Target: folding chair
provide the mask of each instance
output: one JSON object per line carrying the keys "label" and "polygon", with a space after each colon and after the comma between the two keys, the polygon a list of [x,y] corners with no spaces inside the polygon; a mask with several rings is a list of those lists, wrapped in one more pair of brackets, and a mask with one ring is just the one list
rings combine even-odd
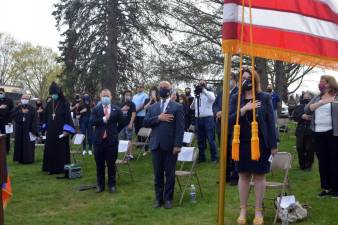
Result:
{"label": "folding chair", "polygon": [[128,156],[128,151],[131,146],[130,143],[131,145],[130,141],[122,140],[119,141],[118,149],[118,153],[125,153],[123,154],[118,154],[122,156],[116,160],[117,172],[119,178],[120,176],[120,170],[119,171],[118,167],[124,165],[128,167],[128,170],[126,171],[121,171],[122,172],[127,173],[129,174],[132,181],[134,181],[132,171],[130,165],[129,160],[127,156]]}
{"label": "folding chair", "polygon": [[184,132],[183,143],[186,144],[187,147],[191,147],[194,137],[194,133],[190,132]]}
{"label": "folding chair", "polygon": [[[178,156],[178,163],[180,163],[181,164],[179,170],[176,170],[175,174],[176,178],[180,191],[181,195],[180,196],[179,204],[182,205],[183,198],[188,188],[192,183],[193,176],[194,178],[195,176],[197,183],[196,189],[197,188],[198,188],[202,198],[203,196],[202,189],[199,180],[196,169],[195,168],[197,161],[198,155],[198,151],[193,147],[182,147],[180,152]],[[183,190],[181,184],[180,177],[186,177],[187,182],[186,180]],[[184,170],[184,167],[185,163],[191,163],[191,167],[190,170]]]}
{"label": "folding chair", "polygon": [[[273,178],[276,172],[282,172],[284,173],[282,182],[268,181],[266,183],[266,189],[279,190],[280,190],[280,197],[276,211],[273,225],[275,225],[277,221],[278,211],[279,211],[282,198],[286,190],[290,191],[290,184],[288,176],[289,175],[289,171],[291,167],[292,163],[292,156],[290,153],[286,152],[278,152],[273,158],[271,164],[271,174]],[[250,185],[254,187],[254,182],[251,182]],[[274,202],[274,199],[270,199],[273,200]]]}
{"label": "folding chair", "polygon": [[140,158],[141,154],[145,152],[145,147],[149,145],[149,140],[152,129],[150,128],[144,128],[144,127],[140,129],[137,135],[137,137],[140,137],[144,139],[144,141],[142,142],[132,142],[132,146],[142,146],[142,148],[137,157],[137,161]]}
{"label": "folding chair", "polygon": [[[71,144],[72,142],[72,146],[70,152],[72,158],[74,163],[77,163],[76,157],[74,156],[78,155],[82,155],[82,144],[85,138],[85,135],[83,134],[75,134],[72,139]],[[75,147],[75,149],[72,148]],[[83,161],[83,156],[82,159]]]}

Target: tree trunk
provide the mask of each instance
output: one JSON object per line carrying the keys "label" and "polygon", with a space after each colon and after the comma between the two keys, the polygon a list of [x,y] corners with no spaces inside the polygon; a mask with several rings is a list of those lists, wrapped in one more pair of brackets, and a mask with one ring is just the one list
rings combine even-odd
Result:
{"label": "tree trunk", "polygon": [[102,87],[111,90],[113,99],[117,98],[116,97],[116,90],[118,78],[118,31],[118,0],[107,0],[107,25],[106,23],[107,31],[107,47],[105,63],[106,62],[105,68],[105,72],[102,79]]}
{"label": "tree trunk", "polygon": [[260,76],[261,80],[261,86],[263,91],[266,91],[266,88],[269,83],[268,79],[267,68],[267,60],[263,58],[256,57],[255,59],[255,63],[257,72]]}
{"label": "tree trunk", "polygon": [[275,61],[275,86],[274,88],[275,90],[285,103],[287,103],[288,99],[288,91],[287,78],[284,65],[282,61]]}

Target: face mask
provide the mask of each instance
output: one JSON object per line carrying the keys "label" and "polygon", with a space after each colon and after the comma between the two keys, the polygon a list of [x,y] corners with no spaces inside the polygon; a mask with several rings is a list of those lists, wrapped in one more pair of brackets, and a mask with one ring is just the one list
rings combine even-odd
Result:
{"label": "face mask", "polygon": [[308,104],[311,100],[312,99],[305,99],[301,102],[304,104]]}
{"label": "face mask", "polygon": [[179,103],[183,104],[185,102],[182,100],[180,100]]}
{"label": "face mask", "polygon": [[42,105],[42,103],[36,103],[37,108],[38,107],[41,107]]}
{"label": "face mask", "polygon": [[131,96],[125,96],[125,101],[129,102],[130,100],[131,102]]}
{"label": "face mask", "polygon": [[27,105],[29,102],[29,100],[25,99],[21,99],[21,104],[23,105]]}
{"label": "face mask", "polygon": [[185,93],[188,97],[191,93],[191,91],[186,91]]}
{"label": "face mask", "polygon": [[109,105],[110,103],[110,98],[107,96],[105,96],[101,98],[101,103],[104,105]]}
{"label": "face mask", "polygon": [[58,99],[59,98],[58,94],[52,94],[52,96],[51,96],[54,101]]}
{"label": "face mask", "polygon": [[242,90],[244,91],[248,91],[252,90],[252,83],[251,79],[246,79],[248,80],[244,80],[242,84]]}
{"label": "face mask", "polygon": [[230,81],[230,85],[229,83],[230,89],[233,89],[234,86],[232,81]]}
{"label": "face mask", "polygon": [[83,99],[85,103],[89,103],[90,99],[90,97],[88,96],[84,96]]}
{"label": "face mask", "polygon": [[324,93],[325,92],[327,88],[326,84],[319,84],[319,86],[318,86],[321,93]]}
{"label": "face mask", "polygon": [[267,92],[271,93],[272,91],[272,89],[267,89]]}
{"label": "face mask", "polygon": [[165,98],[169,97],[170,93],[170,90],[166,88],[160,88],[159,93],[159,94],[161,98]]}
{"label": "face mask", "polygon": [[3,93],[0,94],[0,99],[3,99],[5,96],[5,94]]}

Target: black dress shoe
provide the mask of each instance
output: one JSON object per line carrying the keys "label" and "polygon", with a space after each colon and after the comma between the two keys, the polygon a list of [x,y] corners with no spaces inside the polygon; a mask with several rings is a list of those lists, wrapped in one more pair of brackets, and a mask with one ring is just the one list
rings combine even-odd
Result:
{"label": "black dress shoe", "polygon": [[115,193],[116,191],[116,190],[115,186],[113,186],[109,188],[109,192],[111,193]]}
{"label": "black dress shoe", "polygon": [[163,202],[163,201],[156,200],[154,204],[154,208],[160,208],[162,206]]}
{"label": "black dress shoe", "polygon": [[100,193],[104,191],[105,190],[101,187],[99,187],[96,189],[96,193]]}
{"label": "black dress shoe", "polygon": [[173,208],[173,206],[172,201],[165,201],[164,206],[165,209],[169,209]]}

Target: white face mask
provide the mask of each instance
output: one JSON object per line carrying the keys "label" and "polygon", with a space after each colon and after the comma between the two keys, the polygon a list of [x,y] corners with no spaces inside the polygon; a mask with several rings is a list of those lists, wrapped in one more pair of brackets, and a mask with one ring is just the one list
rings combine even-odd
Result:
{"label": "white face mask", "polygon": [[25,99],[21,99],[21,104],[23,105],[27,105],[29,102],[29,100]]}

